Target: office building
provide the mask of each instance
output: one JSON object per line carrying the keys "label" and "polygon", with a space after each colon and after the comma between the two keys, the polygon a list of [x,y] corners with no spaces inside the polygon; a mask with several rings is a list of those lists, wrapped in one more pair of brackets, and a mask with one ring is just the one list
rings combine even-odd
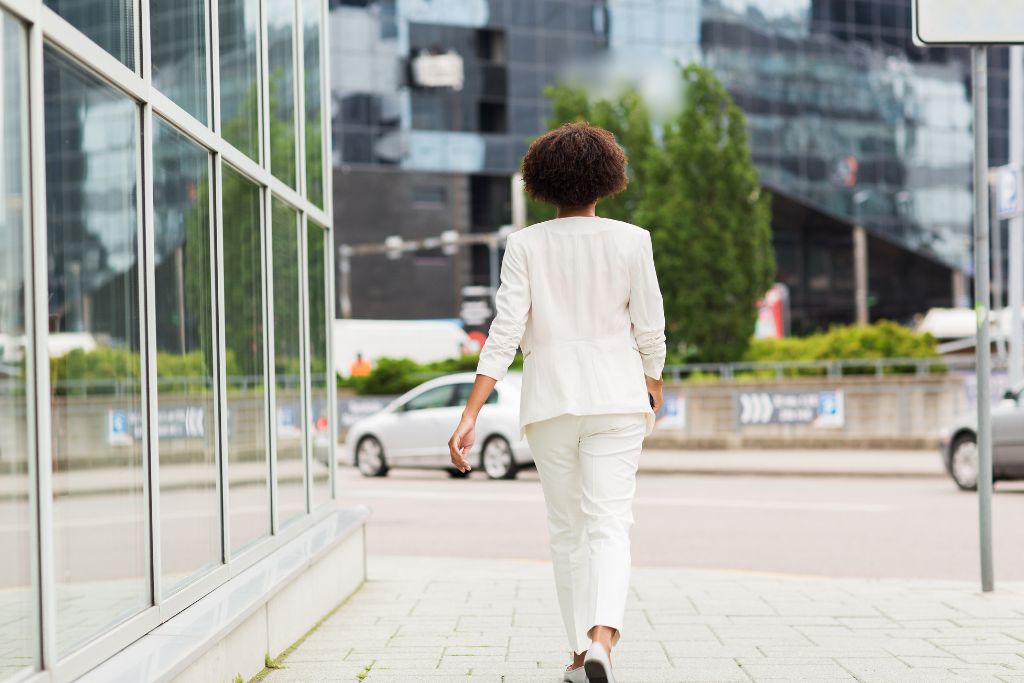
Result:
{"label": "office building", "polygon": [[[714,69],[748,117],[751,151],[765,187],[774,194],[773,227],[781,281],[790,287],[795,332],[856,320],[857,258],[866,269],[868,317],[910,321],[917,311],[968,301],[971,269],[971,116],[967,51],[917,48],[910,41],[911,0],[521,0],[457,0],[399,3],[392,0],[340,0],[331,3],[333,148],[336,237],[346,243],[380,242],[390,234],[416,239],[448,230],[489,232],[510,221],[510,179],[530,139],[544,130],[549,109],[543,87],[558,81],[566,64],[600,60],[637,73],[695,59]],[[389,262],[382,256],[362,256],[351,265],[354,317],[457,317],[462,286],[490,283],[487,249],[473,247],[452,258],[440,253],[420,253]],[[993,166],[1006,161],[1006,50],[992,50],[990,143]],[[864,226],[862,250],[856,249],[857,226]]]}

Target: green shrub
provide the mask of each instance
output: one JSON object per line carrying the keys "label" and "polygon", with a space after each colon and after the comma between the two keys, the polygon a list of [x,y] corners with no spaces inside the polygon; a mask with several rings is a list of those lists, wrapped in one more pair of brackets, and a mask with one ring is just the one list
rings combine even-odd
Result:
{"label": "green shrub", "polygon": [[[743,359],[750,362],[765,362],[850,360],[897,358],[932,358],[938,355],[936,339],[928,333],[920,334],[891,321],[883,320],[870,325],[833,326],[826,332],[814,334],[800,338],[754,340]],[[787,375],[802,374],[822,374],[822,369],[801,369],[787,370]],[[847,368],[843,371],[848,374],[871,373],[875,370],[870,367],[858,368]],[[909,366],[889,366],[885,372],[911,372],[916,368]]]}

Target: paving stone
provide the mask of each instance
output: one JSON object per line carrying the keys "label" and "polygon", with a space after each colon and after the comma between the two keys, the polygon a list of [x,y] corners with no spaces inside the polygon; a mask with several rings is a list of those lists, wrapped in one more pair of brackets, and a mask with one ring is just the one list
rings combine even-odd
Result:
{"label": "paving stone", "polygon": [[[1024,584],[1003,583],[996,596],[979,595],[973,582],[829,579],[679,569],[634,567],[622,638],[613,655],[617,680],[627,683],[837,680],[893,683],[987,681],[1024,681]],[[558,681],[570,655],[555,596],[551,564],[533,561],[451,558],[369,557],[368,580],[358,592],[285,660],[283,668],[268,673],[268,682],[356,680],[365,671],[365,681],[498,681],[502,683]]]}

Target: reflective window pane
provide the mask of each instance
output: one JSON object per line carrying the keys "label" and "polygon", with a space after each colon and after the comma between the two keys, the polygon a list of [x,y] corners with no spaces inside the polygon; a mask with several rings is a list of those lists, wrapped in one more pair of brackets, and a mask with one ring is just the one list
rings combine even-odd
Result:
{"label": "reflective window pane", "polygon": [[307,197],[320,208],[324,208],[323,129],[323,118],[321,92],[320,39],[320,0],[304,0],[302,11],[303,22],[304,86],[306,189]]}
{"label": "reflective window pane", "polygon": [[45,0],[45,5],[51,9],[132,70],[136,69],[135,32],[135,13],[136,3],[132,0]]}
{"label": "reflective window pane", "polygon": [[147,503],[144,493],[140,335],[137,187],[139,125],[137,105],[48,46],[44,56],[49,321],[52,388],[53,528],[57,620],[57,650],[59,655],[151,604],[147,563]]}
{"label": "reflective window pane", "polygon": [[210,157],[207,151],[193,143],[165,122],[157,120],[154,131],[154,287],[158,385],[158,441],[160,489],[160,535],[163,591],[166,596],[221,560],[221,546],[213,373],[214,345],[210,216]]}
{"label": "reflective window pane", "polygon": [[222,178],[224,324],[226,351],[228,467],[229,477],[229,533],[232,553],[236,552],[270,533],[266,410],[265,406],[264,327],[262,284],[263,275],[261,239],[261,195],[258,187],[233,169],[223,166]]}
{"label": "reflective window pane", "polygon": [[208,123],[207,107],[208,95],[206,20],[206,0],[149,0],[152,55],[152,73],[154,85],[176,103],[203,123]]}
{"label": "reflective window pane", "polygon": [[274,322],[274,342],[276,379],[275,392],[277,428],[277,481],[279,521],[282,525],[306,513],[303,419],[302,399],[301,332],[301,303],[298,242],[299,230],[297,213],[275,198],[272,204],[272,246]]}
{"label": "reflective window pane", "polygon": [[29,503],[29,459],[27,397],[29,384],[26,363],[27,344],[25,247],[27,237],[25,131],[27,92],[24,77],[26,46],[25,35],[20,23],[0,10],[0,94],[5,105],[0,112],[0,488],[5,494],[0,500],[0,547],[5,549],[0,558],[0,636],[4,655],[0,660],[0,679],[5,679],[24,669],[32,667],[38,635],[33,624],[33,596],[30,555],[31,513]]}
{"label": "reflective window pane", "polygon": [[327,313],[327,274],[325,245],[327,233],[317,225],[310,223],[307,228],[309,332],[308,354],[310,379],[310,418],[307,422],[310,432],[312,482],[312,503],[315,508],[330,500],[329,460],[333,451],[330,435],[329,382],[327,359],[327,324],[330,319]]}
{"label": "reflective window pane", "polygon": [[259,115],[258,68],[259,0],[219,0],[219,43],[220,97],[222,134],[225,139],[254,160],[259,160]]}
{"label": "reflective window pane", "polygon": [[270,167],[273,174],[288,185],[296,187],[296,163],[297,153],[296,140],[294,43],[295,5],[292,0],[267,0],[268,19],[270,116]]}

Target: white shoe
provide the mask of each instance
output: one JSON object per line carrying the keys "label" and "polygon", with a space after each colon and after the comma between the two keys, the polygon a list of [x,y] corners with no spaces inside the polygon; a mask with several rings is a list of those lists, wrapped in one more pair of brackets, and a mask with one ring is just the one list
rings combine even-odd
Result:
{"label": "white shoe", "polygon": [[571,670],[565,670],[563,674],[563,682],[574,683],[588,683],[587,675],[584,666],[581,666]]}
{"label": "white shoe", "polygon": [[609,657],[607,652],[602,644],[595,641],[591,645],[584,660],[584,669],[589,683],[615,683],[615,679],[613,675]]}

